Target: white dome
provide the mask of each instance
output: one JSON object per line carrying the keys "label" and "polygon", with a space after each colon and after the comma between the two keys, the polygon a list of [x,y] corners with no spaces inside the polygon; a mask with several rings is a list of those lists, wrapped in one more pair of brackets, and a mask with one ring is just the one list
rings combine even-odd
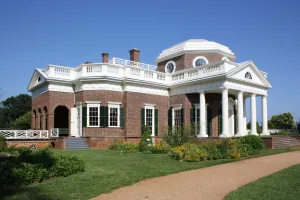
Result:
{"label": "white dome", "polygon": [[212,41],[210,41],[203,39],[191,39],[184,42],[175,45],[167,49],[163,50],[161,54],[158,57],[156,61],[157,63],[168,59],[177,56],[181,55],[187,52],[203,53],[204,52],[218,52],[224,54],[224,56],[231,57],[235,58],[234,54],[229,48],[225,46]]}

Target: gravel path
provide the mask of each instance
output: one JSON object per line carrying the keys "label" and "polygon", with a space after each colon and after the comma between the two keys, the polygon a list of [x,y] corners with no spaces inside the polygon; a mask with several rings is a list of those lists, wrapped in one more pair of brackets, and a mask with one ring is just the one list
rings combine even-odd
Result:
{"label": "gravel path", "polygon": [[274,155],[250,159],[201,169],[183,172],[162,177],[154,178],[142,181],[134,185],[118,189],[108,194],[100,195],[92,200],[140,200],[144,199],[151,200],[192,200],[196,199],[205,200],[219,200],[224,198],[230,192],[246,184],[273,173],[296,164],[300,164],[300,151],[294,151],[296,152],[285,153]]}

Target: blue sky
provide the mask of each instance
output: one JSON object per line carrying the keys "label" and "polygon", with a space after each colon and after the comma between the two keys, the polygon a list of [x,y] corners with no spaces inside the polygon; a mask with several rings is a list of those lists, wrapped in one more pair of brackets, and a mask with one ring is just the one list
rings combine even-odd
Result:
{"label": "blue sky", "polygon": [[[112,0],[106,1],[62,1],[30,1],[2,0],[0,7],[0,51],[1,71],[0,76],[1,100],[13,95],[27,92],[27,86],[35,68],[42,68],[50,64],[64,65],[73,67],[86,61],[101,62],[101,52],[108,52],[111,56],[125,58],[129,57],[128,50],[134,47],[141,49],[141,61],[147,63],[153,63],[162,50],[182,41],[189,39],[201,38],[214,41],[230,47],[237,57],[236,62],[253,60],[260,69],[269,73],[268,79],[274,87],[269,91],[268,106],[269,116],[285,112],[292,112],[296,120],[300,120],[299,87],[300,28],[300,14],[299,9],[300,3],[296,1],[215,1],[158,1],[154,0],[148,1],[137,0],[117,1]],[[260,99],[258,97],[258,120],[261,121]],[[248,100],[248,111],[251,103]]]}

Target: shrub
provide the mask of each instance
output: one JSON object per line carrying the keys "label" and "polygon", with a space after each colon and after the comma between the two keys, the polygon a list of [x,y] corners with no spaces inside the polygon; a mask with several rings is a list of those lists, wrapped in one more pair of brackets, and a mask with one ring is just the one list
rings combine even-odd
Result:
{"label": "shrub", "polygon": [[139,151],[139,146],[137,144],[129,143],[131,142],[119,143],[115,142],[114,144],[110,145],[109,144],[109,149],[112,150],[120,151],[123,154],[134,153]]}
{"label": "shrub", "polygon": [[197,162],[201,160],[206,160],[208,155],[206,151],[205,150],[200,148],[195,145],[187,143],[188,144],[180,145],[182,146],[172,148],[171,152],[173,157],[178,160],[182,160],[192,162]]}
{"label": "shrub", "polygon": [[49,149],[45,149],[34,151],[30,150],[27,148],[20,148],[17,155],[13,156],[8,159],[4,161],[0,162],[0,185],[9,186],[11,185],[16,186],[28,185],[28,184],[36,182],[41,182],[52,177],[61,176],[67,176],[75,173],[84,171],[84,165],[83,161],[78,158],[74,156],[68,156],[56,155],[52,153]]}
{"label": "shrub", "polygon": [[249,155],[255,155],[260,153],[260,151],[264,149],[264,144],[262,140],[259,136],[252,135],[249,135],[239,138],[239,141],[245,146],[246,150],[247,151]]}
{"label": "shrub", "polygon": [[189,125],[191,126],[186,126],[169,128],[168,132],[164,133],[163,132],[164,137],[164,141],[168,143],[169,145],[173,147],[180,146],[186,143],[190,143],[192,139],[196,137],[195,130],[195,126],[193,125]]}
{"label": "shrub", "polygon": [[224,139],[221,144],[221,151],[223,152],[224,156],[224,158],[231,159],[237,159],[249,155],[247,154],[247,150],[245,147],[239,140],[235,139]]}
{"label": "shrub", "polygon": [[152,146],[153,144],[152,138],[150,130],[148,126],[144,126],[142,127],[143,129],[143,134],[141,139],[139,143],[139,149],[141,152],[150,153],[150,148],[147,146]]}
{"label": "shrub", "polygon": [[6,138],[4,136],[0,136],[0,152],[4,151],[5,149],[6,151],[7,145]]}
{"label": "shrub", "polygon": [[151,151],[151,153],[156,154],[161,154],[170,152],[171,148],[170,145],[169,145],[165,142],[164,141],[160,143],[152,146]]}
{"label": "shrub", "polygon": [[202,142],[199,146],[199,148],[205,149],[205,150],[208,154],[207,160],[215,160],[222,159],[224,158],[224,154],[221,150],[221,146],[222,142],[221,140],[216,140],[218,141],[210,141]]}

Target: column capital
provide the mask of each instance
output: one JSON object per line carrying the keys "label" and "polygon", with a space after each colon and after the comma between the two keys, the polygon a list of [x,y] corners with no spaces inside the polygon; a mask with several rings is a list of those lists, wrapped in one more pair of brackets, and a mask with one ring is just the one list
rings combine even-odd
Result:
{"label": "column capital", "polygon": [[256,94],[255,93],[251,93],[251,97],[256,97]]}
{"label": "column capital", "polygon": [[199,92],[200,94],[204,94],[205,93],[204,90],[200,90]]}
{"label": "column capital", "polygon": [[219,88],[223,91],[228,91],[228,87],[224,86],[223,86]]}
{"label": "column capital", "polygon": [[243,94],[245,92],[242,90],[238,90],[238,94]]}

